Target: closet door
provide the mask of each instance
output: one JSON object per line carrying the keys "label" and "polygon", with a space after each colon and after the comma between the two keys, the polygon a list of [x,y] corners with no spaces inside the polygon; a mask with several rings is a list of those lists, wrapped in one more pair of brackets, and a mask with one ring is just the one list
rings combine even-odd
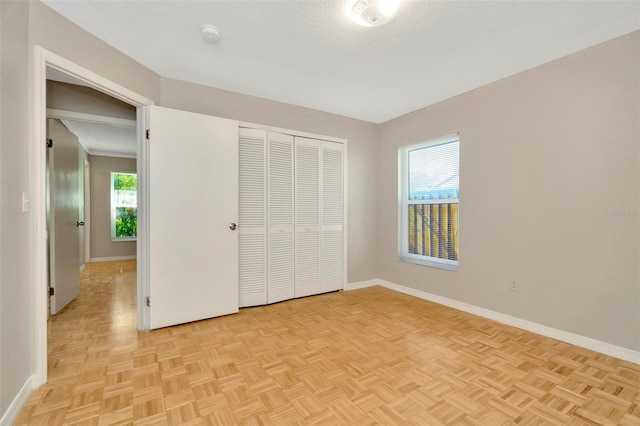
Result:
{"label": "closet door", "polygon": [[344,159],[343,144],[323,141],[321,149],[322,197],[321,242],[321,292],[328,292],[342,289],[344,281],[344,246],[343,242],[344,234]]}
{"label": "closet door", "polygon": [[295,142],[295,297],[301,297],[321,293],[320,276],[320,184],[321,180],[320,159],[320,150],[322,142],[318,140],[296,137]]}
{"label": "closet door", "polygon": [[267,148],[268,174],[267,178],[268,196],[268,275],[267,294],[268,304],[294,298],[294,207],[293,203],[294,187],[294,136],[273,132],[267,132]]}
{"label": "closet door", "polygon": [[239,307],[262,305],[267,304],[267,270],[266,183],[266,130],[239,128],[239,227]]}

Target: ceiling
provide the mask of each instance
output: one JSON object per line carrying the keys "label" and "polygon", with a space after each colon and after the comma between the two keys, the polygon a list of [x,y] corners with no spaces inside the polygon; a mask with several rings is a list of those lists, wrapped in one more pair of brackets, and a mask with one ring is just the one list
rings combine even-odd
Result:
{"label": "ceiling", "polygon": [[[382,27],[368,28],[357,26],[346,17],[344,1],[192,1],[186,0],[142,1],[80,1],[42,0],[49,6],[80,26],[160,75],[379,123],[630,32],[640,29],[640,1],[403,1],[394,20]],[[211,23],[220,29],[222,40],[212,45],[200,37],[200,26]]]}
{"label": "ceiling", "polygon": [[136,158],[137,152],[136,132],[135,121],[129,126],[116,126],[111,124],[107,124],[92,122],[87,122],[70,119],[63,119],[62,121],[69,130],[78,137],[79,142],[90,155],[103,155]]}

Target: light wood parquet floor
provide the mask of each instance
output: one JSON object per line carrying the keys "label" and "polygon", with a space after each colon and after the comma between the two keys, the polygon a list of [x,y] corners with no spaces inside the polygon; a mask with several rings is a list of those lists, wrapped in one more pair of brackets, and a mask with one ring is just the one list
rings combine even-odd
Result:
{"label": "light wood parquet floor", "polygon": [[640,366],[379,287],[329,294],[241,310],[239,314],[148,332],[136,331],[135,294],[135,261],[89,264],[81,279],[81,295],[67,309],[49,321],[49,383],[33,393],[15,424],[148,425],[183,424],[188,425],[231,424],[262,425],[319,424],[333,425],[458,424],[462,425],[615,424],[640,425]]}

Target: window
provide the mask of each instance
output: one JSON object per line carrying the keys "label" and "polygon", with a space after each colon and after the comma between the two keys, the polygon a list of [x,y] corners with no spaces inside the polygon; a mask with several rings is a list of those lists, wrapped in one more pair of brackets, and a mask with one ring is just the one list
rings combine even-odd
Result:
{"label": "window", "polygon": [[130,173],[121,173],[111,172],[111,236],[113,241],[120,241],[135,240],[137,236],[137,175]]}
{"label": "window", "polygon": [[399,215],[399,255],[401,260],[447,269],[458,270],[458,216],[459,194],[459,139],[457,134],[428,142],[401,148],[399,152],[399,182],[400,192]]}

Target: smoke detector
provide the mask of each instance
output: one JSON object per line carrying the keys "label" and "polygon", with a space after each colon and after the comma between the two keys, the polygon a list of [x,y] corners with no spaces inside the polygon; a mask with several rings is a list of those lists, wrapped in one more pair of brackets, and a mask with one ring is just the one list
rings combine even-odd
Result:
{"label": "smoke detector", "polygon": [[209,24],[201,25],[201,32],[202,38],[206,41],[213,43],[219,42],[221,37],[219,29],[214,26]]}

